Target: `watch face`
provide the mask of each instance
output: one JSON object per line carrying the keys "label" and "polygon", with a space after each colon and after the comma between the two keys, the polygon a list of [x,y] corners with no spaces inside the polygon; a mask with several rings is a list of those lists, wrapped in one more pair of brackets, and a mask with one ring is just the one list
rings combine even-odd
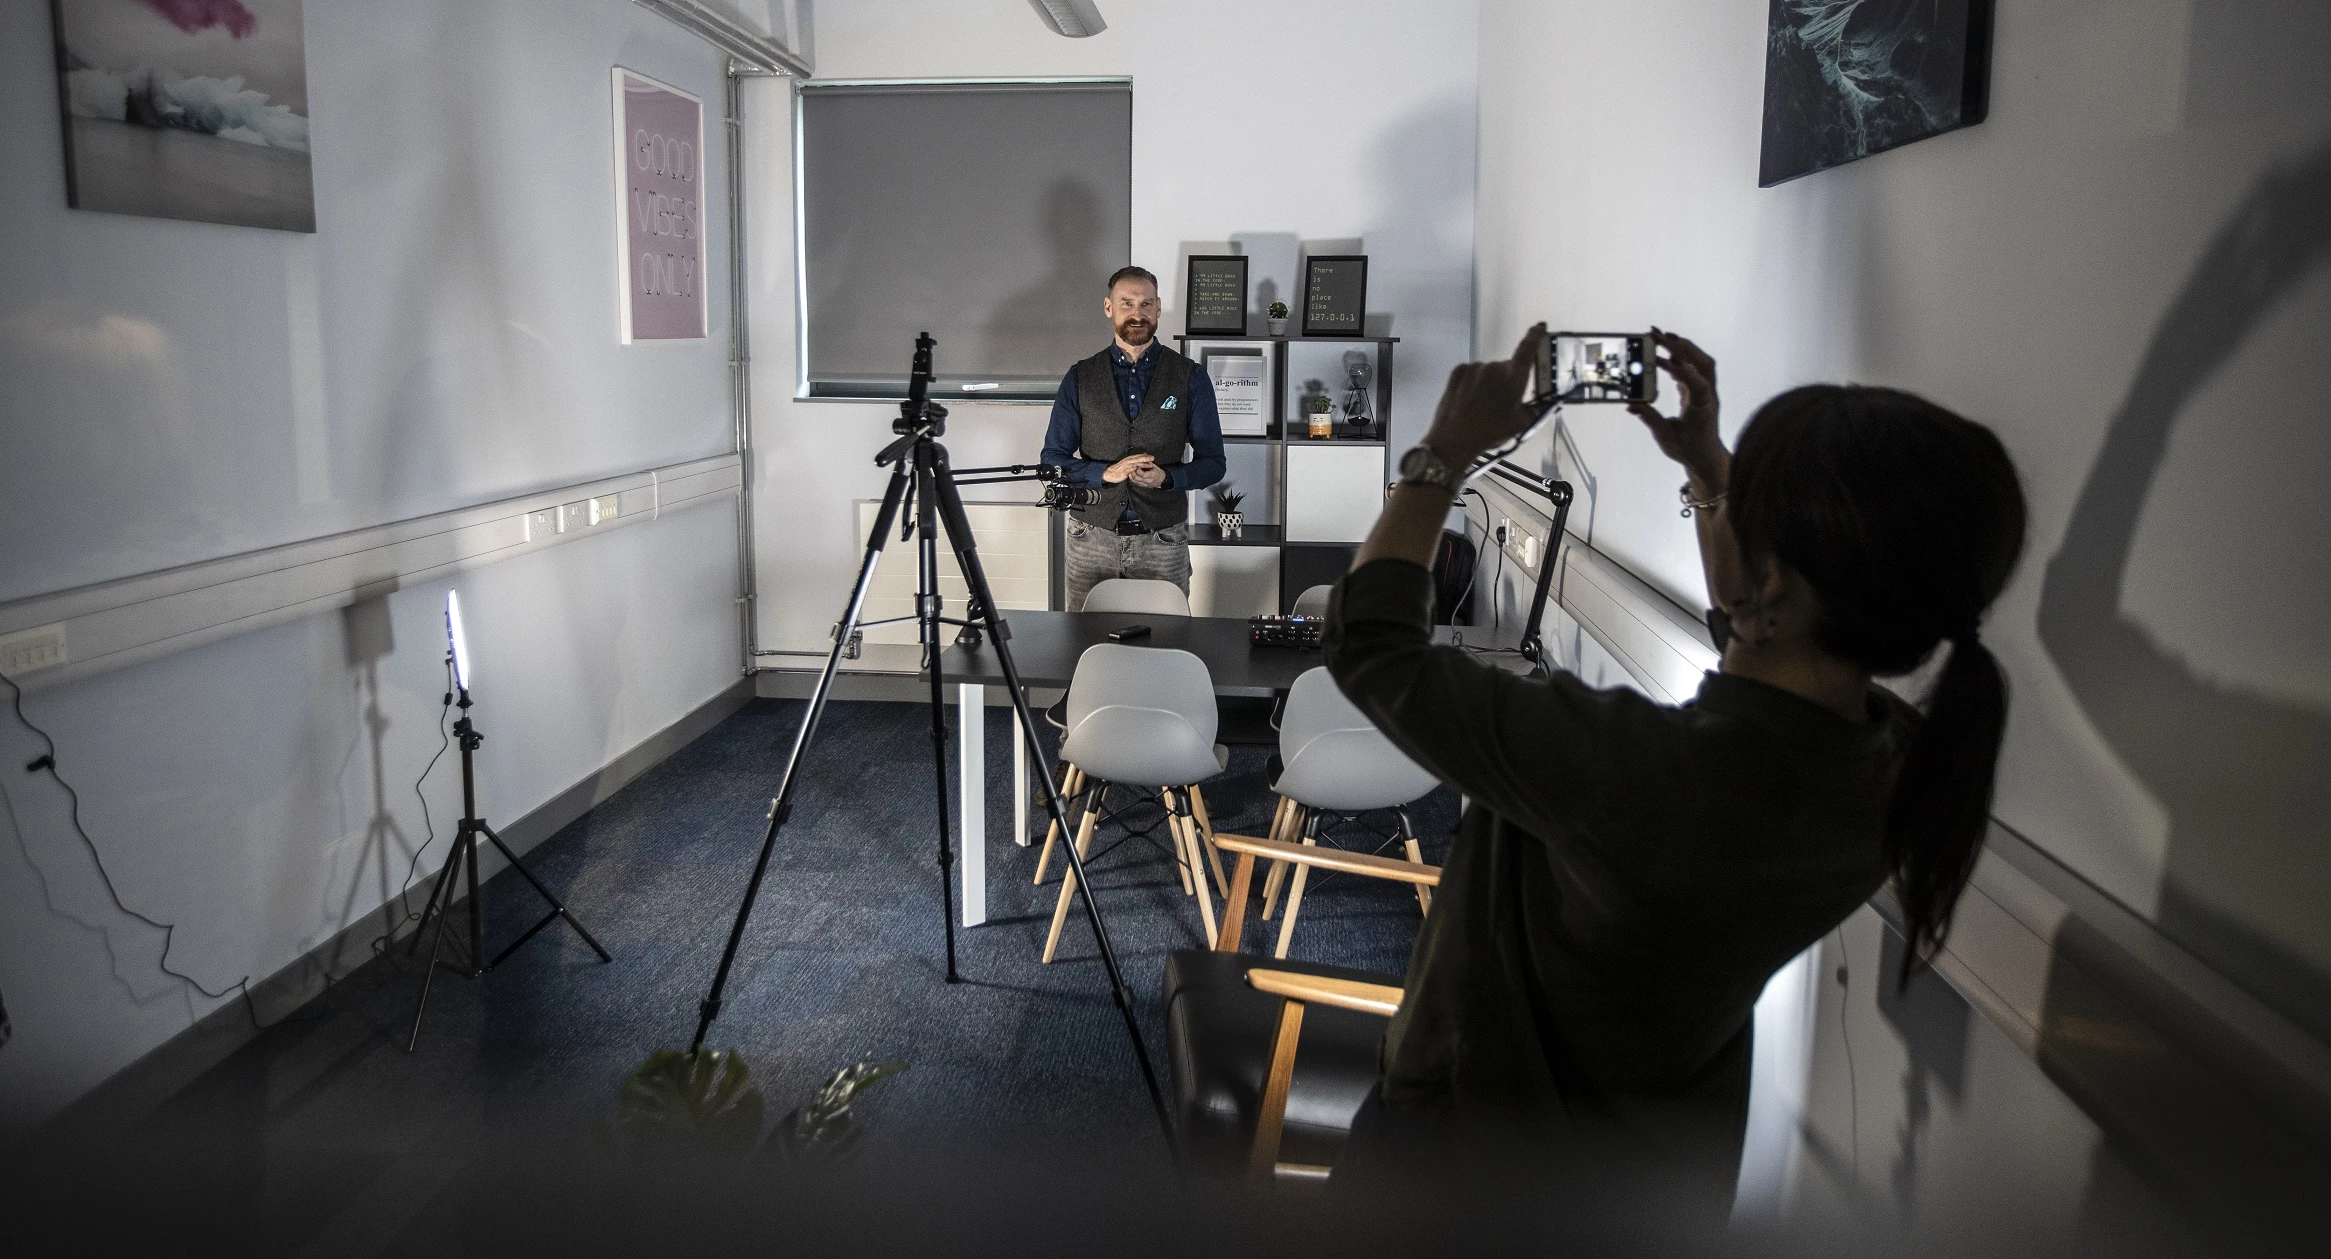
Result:
{"label": "watch face", "polygon": [[1424,476],[1431,470],[1437,468],[1439,462],[1430,448],[1421,445],[1412,448],[1405,453],[1400,462],[1399,471],[1404,478],[1416,478]]}

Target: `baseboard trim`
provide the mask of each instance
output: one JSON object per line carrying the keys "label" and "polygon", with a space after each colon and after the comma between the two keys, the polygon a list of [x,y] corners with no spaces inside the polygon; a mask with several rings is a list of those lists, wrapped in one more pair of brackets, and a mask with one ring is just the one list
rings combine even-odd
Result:
{"label": "baseboard trim", "polygon": [[[407,934],[431,883],[434,867],[405,891],[251,987],[250,1006],[238,1000],[221,1005],[38,1125],[40,1136],[62,1140],[85,1140],[124,1130],[147,1116],[259,1035],[248,1010],[272,1026],[371,960],[373,942],[385,936],[392,944]],[[753,679],[743,678],[511,823],[495,829],[521,856],[754,700]],[[481,877],[500,868],[498,863],[481,862]]]}

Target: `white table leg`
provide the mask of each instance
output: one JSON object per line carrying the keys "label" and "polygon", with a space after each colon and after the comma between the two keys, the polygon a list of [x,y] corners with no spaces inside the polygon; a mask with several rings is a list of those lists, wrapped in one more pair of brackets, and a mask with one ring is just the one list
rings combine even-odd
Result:
{"label": "white table leg", "polygon": [[1029,795],[1029,786],[1026,733],[1020,722],[1019,710],[1016,705],[1012,711],[1015,795],[1014,806],[1014,839],[1017,846],[1029,847],[1030,837],[1027,814]]}
{"label": "white table leg", "polygon": [[983,924],[986,918],[985,855],[984,732],[984,686],[967,682],[959,685],[958,695],[960,851],[958,855],[961,873],[961,924],[966,927]]}

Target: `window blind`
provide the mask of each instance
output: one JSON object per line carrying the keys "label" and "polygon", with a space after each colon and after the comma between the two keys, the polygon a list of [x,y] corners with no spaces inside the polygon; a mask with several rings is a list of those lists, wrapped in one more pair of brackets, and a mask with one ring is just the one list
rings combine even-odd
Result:
{"label": "window blind", "polygon": [[1047,399],[1070,364],[1108,343],[1109,331],[1101,310],[1107,276],[1130,259],[1131,86],[1127,80],[805,84],[800,90],[797,170],[802,391],[806,397],[902,397],[917,332],[935,336],[935,398]]}

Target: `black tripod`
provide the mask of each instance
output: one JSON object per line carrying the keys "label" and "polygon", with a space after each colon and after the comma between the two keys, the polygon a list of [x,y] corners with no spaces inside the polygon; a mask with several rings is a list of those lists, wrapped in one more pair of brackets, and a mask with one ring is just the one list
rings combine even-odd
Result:
{"label": "black tripod", "polygon": [[[442,961],[446,930],[452,915],[455,870],[461,868],[466,878],[468,934],[465,969],[458,972],[471,979],[482,977],[555,920],[563,920],[607,963],[612,957],[528,869],[496,833],[479,817],[476,804],[473,753],[484,740],[467,713],[473,704],[465,686],[456,686],[461,716],[452,726],[461,754],[464,810],[449,857],[439,874],[407,952],[412,956],[432,914],[437,916],[437,930],[407,1046],[408,1054],[415,1049],[435,972]],[[482,905],[478,876],[478,839],[481,835],[498,849],[509,864],[551,905],[550,912],[493,958],[480,966],[483,955]]]}
{"label": "black tripod", "polygon": [[[965,644],[991,639],[1034,764],[1049,765],[1008,645],[1010,628],[996,612],[946,450],[937,439],[944,434],[946,409],[927,400],[935,341],[926,333],[917,337],[908,397],[892,430],[901,436],[875,457],[875,463],[893,470],[832,647],[814,690],[770,809],[761,847],[710,989],[703,1001],[691,1052],[702,1051],[780,831],[790,815],[806,755],[828,702],[840,662],[857,629],[875,569],[893,526],[912,505],[910,530],[918,543],[918,591],[913,619],[917,622],[929,688],[930,727],[938,805],[938,857],[946,940],[946,980],[957,981],[946,750],[947,729],[940,655],[942,625],[960,628]],[[1140,1029],[1133,1001],[1086,876],[1083,861],[1071,844],[1067,849],[1108,979],[1160,1124],[1171,1145],[1173,1132],[1166,1104]],[[968,587],[968,605],[963,619],[944,618],[938,589],[937,546],[942,528]],[[1070,824],[1047,767],[1043,793],[1054,822],[1067,834]],[[960,720],[984,720],[981,711],[959,713]]]}

